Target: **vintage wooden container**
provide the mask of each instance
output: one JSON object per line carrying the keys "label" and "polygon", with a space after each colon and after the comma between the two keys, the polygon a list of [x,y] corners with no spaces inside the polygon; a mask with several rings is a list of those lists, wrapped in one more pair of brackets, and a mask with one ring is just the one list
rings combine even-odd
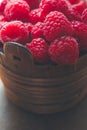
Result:
{"label": "vintage wooden container", "polygon": [[4,52],[0,52],[0,75],[3,82],[6,93],[10,100],[14,103],[22,108],[23,108],[32,112],[39,113],[51,113],[63,111],[68,109],[71,108],[77,104],[86,96],[87,92],[87,54],[84,55],[79,58],[77,63],[72,65],[35,65],[33,61],[32,55],[30,53],[26,48],[19,44],[13,43],[6,43],[4,47]]}

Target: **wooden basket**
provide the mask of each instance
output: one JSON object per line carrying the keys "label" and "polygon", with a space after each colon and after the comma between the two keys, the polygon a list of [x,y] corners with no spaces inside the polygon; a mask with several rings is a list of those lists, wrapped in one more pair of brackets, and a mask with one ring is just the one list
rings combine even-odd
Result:
{"label": "wooden basket", "polygon": [[72,65],[34,65],[32,56],[27,49],[23,46],[19,44],[13,43],[6,43],[4,47],[4,52],[0,54],[0,75],[4,85],[7,96],[11,99],[12,103],[13,102],[17,105],[27,110],[37,113],[51,113],[63,111],[68,109],[72,107],[78,103],[86,96],[87,92],[87,56],[86,54],[80,57],[77,63]]}

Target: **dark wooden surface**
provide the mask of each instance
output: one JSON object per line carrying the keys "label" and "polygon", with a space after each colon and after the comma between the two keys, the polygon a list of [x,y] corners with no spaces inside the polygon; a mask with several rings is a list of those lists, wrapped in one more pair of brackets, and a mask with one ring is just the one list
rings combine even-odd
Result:
{"label": "dark wooden surface", "polygon": [[0,130],[87,130],[87,98],[80,104],[78,106],[73,109],[66,112],[53,114],[49,115],[39,115],[27,112],[24,111],[20,109],[10,102],[6,96],[4,90],[3,86],[0,80]]}

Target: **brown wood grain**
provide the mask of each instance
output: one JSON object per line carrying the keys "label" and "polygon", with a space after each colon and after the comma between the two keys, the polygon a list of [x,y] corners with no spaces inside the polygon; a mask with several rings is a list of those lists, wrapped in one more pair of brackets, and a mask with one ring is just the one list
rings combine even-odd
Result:
{"label": "brown wood grain", "polygon": [[0,130],[87,130],[87,98],[77,106],[70,110],[65,112],[53,114],[49,114],[45,115],[35,114],[28,112],[26,112],[21,109],[17,107],[9,101],[5,93],[2,83],[0,81]]}

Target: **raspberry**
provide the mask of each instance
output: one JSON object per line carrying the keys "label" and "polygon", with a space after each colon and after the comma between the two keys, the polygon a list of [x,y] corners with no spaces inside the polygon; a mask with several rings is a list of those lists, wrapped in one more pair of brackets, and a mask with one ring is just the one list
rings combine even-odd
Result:
{"label": "raspberry", "polygon": [[25,0],[29,5],[31,9],[33,9],[38,8],[40,1],[41,0]]}
{"label": "raspberry", "polygon": [[48,14],[52,11],[57,10],[57,1],[59,0],[42,0],[39,6],[39,7],[41,10],[41,19],[43,19],[44,20],[47,14]]}
{"label": "raspberry", "polygon": [[41,38],[36,38],[38,39],[33,39],[31,43],[27,44],[26,46],[29,50],[31,53],[33,57],[35,62],[38,63],[47,63],[48,59],[48,46],[46,42]]}
{"label": "raspberry", "polygon": [[71,35],[72,33],[72,28],[71,23],[67,20],[66,16],[65,16],[60,12],[54,11],[52,12],[51,12],[47,15],[45,20],[43,24],[43,34],[46,39],[46,40],[51,41],[55,39],[55,38],[60,36],[63,35]]}
{"label": "raspberry", "polygon": [[57,5],[56,7],[58,0],[41,0],[39,7],[40,8],[44,10],[45,12],[47,8],[47,12],[49,13],[49,12],[54,10],[57,9]]}
{"label": "raspberry", "polygon": [[74,37],[78,40],[79,44],[81,50],[87,50],[87,25],[82,22],[77,21],[73,21],[72,24],[74,31]]}
{"label": "raspberry", "polygon": [[35,24],[40,21],[40,9],[34,9],[36,10],[32,10],[29,15],[29,19],[32,24]]}
{"label": "raspberry", "polygon": [[18,42],[22,44],[25,44],[28,40],[28,38],[29,34],[27,29],[22,22],[18,21],[11,21],[13,22],[9,22],[2,27],[0,33],[0,39],[2,43],[9,42],[9,41],[12,42],[10,41],[14,42]]}
{"label": "raspberry", "polygon": [[57,7],[58,9],[57,10],[65,14],[66,14],[66,13],[69,9],[70,7],[71,9],[71,5],[70,2],[69,2],[66,0],[58,0]]}
{"label": "raspberry", "polygon": [[75,20],[81,21],[81,17],[79,12],[73,8],[71,8],[68,10],[67,11],[65,14],[66,16],[70,21]]}
{"label": "raspberry", "polygon": [[87,4],[85,0],[83,2],[82,0],[78,3],[73,5],[72,8],[78,12],[78,13],[82,14],[83,10],[87,7]]}
{"label": "raspberry", "polygon": [[87,23],[87,8],[83,11],[82,16],[82,20],[86,25]]}
{"label": "raspberry", "polygon": [[8,1],[9,0],[0,0],[0,13],[2,13],[3,12],[6,5]]}
{"label": "raspberry", "polygon": [[24,1],[20,0],[13,0],[15,1],[8,2],[6,6],[5,7],[4,13],[5,17],[8,21],[15,20],[20,20],[24,22],[28,22],[30,9],[29,5]]}
{"label": "raspberry", "polygon": [[66,36],[62,37],[59,39],[54,40],[51,44],[48,51],[49,53],[49,55],[52,61],[58,64],[72,64],[76,62],[79,56],[79,52],[78,45],[77,41],[73,38],[68,36],[69,37],[64,37]]}
{"label": "raspberry", "polygon": [[31,34],[32,38],[37,38],[42,36],[43,32],[43,23],[39,22],[38,23],[34,25],[31,31]]}

